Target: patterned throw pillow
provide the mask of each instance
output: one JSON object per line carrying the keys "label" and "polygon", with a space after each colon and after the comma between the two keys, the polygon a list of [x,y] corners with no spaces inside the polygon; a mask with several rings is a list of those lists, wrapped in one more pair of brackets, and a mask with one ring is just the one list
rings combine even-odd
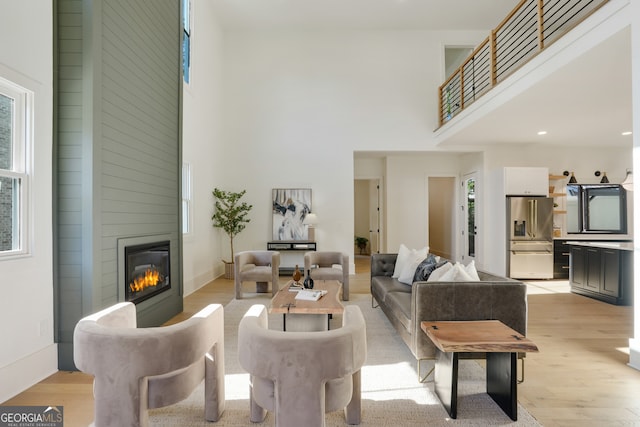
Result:
{"label": "patterned throw pillow", "polygon": [[420,281],[426,281],[434,270],[447,262],[446,260],[438,261],[438,257],[430,253],[418,266],[415,271],[413,282]]}

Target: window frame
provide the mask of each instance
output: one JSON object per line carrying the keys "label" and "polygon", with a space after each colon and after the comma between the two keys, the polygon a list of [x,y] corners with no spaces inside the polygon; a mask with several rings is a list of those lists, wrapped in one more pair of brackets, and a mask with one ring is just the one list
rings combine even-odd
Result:
{"label": "window frame", "polygon": [[0,168],[0,177],[19,180],[19,189],[17,193],[17,224],[13,223],[13,227],[16,232],[12,244],[13,248],[9,250],[0,250],[0,260],[2,260],[29,255],[31,246],[30,237],[30,232],[32,225],[30,214],[30,178],[32,166],[34,99],[33,92],[0,76],[0,94],[13,99],[12,150],[12,164],[10,169]]}
{"label": "window frame", "polygon": [[[191,81],[191,65],[192,43],[193,9],[192,0],[181,0],[181,7],[182,47],[182,58],[181,62],[182,68],[183,80],[185,84],[189,85]],[[186,65],[185,62],[185,48],[186,50]]]}
{"label": "window frame", "polygon": [[193,228],[192,189],[192,177],[191,166],[189,162],[183,162],[182,167],[182,188],[181,203],[182,219],[181,230],[183,235],[186,236],[192,234]]}

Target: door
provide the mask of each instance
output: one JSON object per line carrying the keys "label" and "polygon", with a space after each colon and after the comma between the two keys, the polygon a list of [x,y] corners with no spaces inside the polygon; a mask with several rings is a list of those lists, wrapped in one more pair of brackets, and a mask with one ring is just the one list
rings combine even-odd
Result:
{"label": "door", "polygon": [[465,176],[461,184],[463,189],[462,193],[463,199],[462,204],[463,222],[462,237],[464,250],[462,258],[466,263],[476,258],[477,237],[476,194],[476,175],[473,173]]}
{"label": "door", "polygon": [[538,240],[551,241],[553,228],[553,213],[552,215],[553,204],[552,199],[543,197],[509,197],[509,206],[508,217],[511,240]]}
{"label": "door", "polygon": [[457,207],[456,184],[456,178],[452,177],[428,177],[428,238],[429,252],[451,260],[455,259],[456,252],[454,250],[456,243],[456,227],[457,215],[455,214]]}
{"label": "door", "polygon": [[373,180],[369,180],[369,224],[370,228],[369,232],[370,250],[372,254],[380,252],[380,184],[379,180]]}
{"label": "door", "polygon": [[381,190],[380,179],[376,178],[370,179],[354,179],[354,236],[368,238],[367,246],[362,251],[356,247],[355,254],[361,254],[379,253],[382,244],[381,239],[381,221],[382,223],[380,203],[382,199],[381,194]]}

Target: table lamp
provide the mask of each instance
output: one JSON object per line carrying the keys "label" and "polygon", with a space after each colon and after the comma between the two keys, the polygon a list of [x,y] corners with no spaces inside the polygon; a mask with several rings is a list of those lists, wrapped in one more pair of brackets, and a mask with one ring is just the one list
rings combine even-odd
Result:
{"label": "table lamp", "polygon": [[308,240],[311,241],[315,241],[315,226],[317,223],[317,217],[314,213],[310,213],[305,216],[303,223],[304,224],[308,226]]}

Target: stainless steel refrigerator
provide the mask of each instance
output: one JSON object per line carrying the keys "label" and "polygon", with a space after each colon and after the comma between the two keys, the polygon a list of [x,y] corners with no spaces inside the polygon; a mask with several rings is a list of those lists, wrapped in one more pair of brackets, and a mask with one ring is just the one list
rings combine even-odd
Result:
{"label": "stainless steel refrigerator", "polygon": [[519,279],[548,279],[553,278],[553,199],[548,197],[522,197],[508,196],[507,201],[507,226],[508,246],[507,265],[509,277]]}

